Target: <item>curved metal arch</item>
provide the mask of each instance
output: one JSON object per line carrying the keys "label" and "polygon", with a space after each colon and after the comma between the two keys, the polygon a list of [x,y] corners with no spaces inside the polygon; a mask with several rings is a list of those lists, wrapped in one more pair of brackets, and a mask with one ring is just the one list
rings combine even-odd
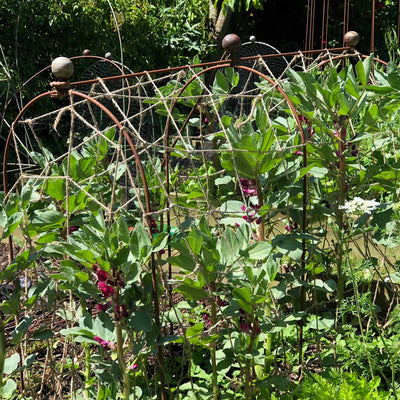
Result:
{"label": "curved metal arch", "polygon": [[[359,59],[365,59],[369,57],[369,56],[361,54],[362,53],[356,53],[354,54],[344,54],[338,55],[326,60],[320,62],[317,67],[322,67],[329,63],[333,61],[338,60],[346,59],[354,57],[359,57]],[[386,67],[388,66],[388,63],[376,57],[373,57],[373,61],[374,61]]]}
{"label": "curved metal arch", "polygon": [[[174,101],[170,108],[165,130],[165,146],[167,150],[169,147],[169,128],[171,120],[171,116],[179,98],[187,87],[199,76],[212,71],[228,67],[234,67],[234,68],[246,70],[251,73],[255,73],[275,87],[284,98],[288,105],[295,119],[297,127],[300,133],[303,150],[303,168],[307,167],[307,161],[306,140],[301,122],[298,114],[294,105],[277,81],[275,81],[264,74],[250,67],[236,65],[231,62],[223,64],[209,67],[199,72],[188,80],[180,90],[177,97]],[[308,182],[307,175],[304,175],[303,183],[303,187],[302,228],[304,234],[307,230],[307,194]],[[164,160],[166,164],[166,172],[167,194],[169,194],[169,174],[168,151]],[[305,240],[303,237],[302,242],[303,253],[302,254],[302,263],[305,267],[305,261],[306,245]],[[190,118],[186,118],[184,125],[181,129],[181,131],[185,128]]]}
{"label": "curved metal arch", "polygon": [[[121,72],[121,76],[116,77],[115,79],[121,78],[125,79],[129,88],[129,83],[127,78],[125,76],[124,70],[120,68],[117,62],[101,56],[89,55],[81,55],[77,56],[70,57],[71,60],[80,59],[86,59],[90,58],[97,59],[101,61],[105,61],[110,63],[117,69]],[[44,72],[51,68],[51,64],[50,64],[34,74],[29,78],[16,90],[15,94],[20,93],[25,86],[26,86],[33,80]],[[7,110],[11,103],[14,97],[11,97],[4,107],[3,111],[3,115],[5,115]],[[130,108],[130,103],[128,105],[128,113]],[[129,101],[130,102],[130,98]]]}
{"label": "curved metal arch", "polygon": [[[148,227],[150,237],[152,233],[151,222],[151,213],[148,185],[142,164],[135,146],[127,131],[113,113],[106,107],[96,100],[87,95],[71,89],[68,93],[72,96],[76,96],[84,99],[90,102],[104,111],[119,129],[124,136],[134,155],[139,172],[141,176],[145,197],[146,211],[146,220]],[[57,95],[57,91],[50,91],[40,95],[31,100],[21,111],[13,123],[6,141],[6,146],[3,159],[3,177],[5,196],[7,192],[7,163],[9,148],[15,125],[32,104],[42,99],[53,95]],[[156,266],[154,254],[153,252],[150,259],[151,269],[154,309],[155,322],[158,328],[161,329],[160,320],[160,308],[159,299],[157,294],[158,290]],[[12,235],[10,235],[8,240],[10,264],[13,258],[12,239]],[[157,358],[161,367],[163,363],[163,352],[160,344]],[[163,369],[160,369],[161,377],[164,381]]]}

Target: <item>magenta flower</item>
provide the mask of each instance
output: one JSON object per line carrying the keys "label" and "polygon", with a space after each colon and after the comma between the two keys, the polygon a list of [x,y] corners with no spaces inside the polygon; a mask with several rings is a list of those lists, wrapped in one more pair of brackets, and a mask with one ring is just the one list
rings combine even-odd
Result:
{"label": "magenta flower", "polygon": [[98,284],[98,288],[103,294],[105,298],[109,298],[110,297],[113,295],[114,289],[113,287],[103,282],[99,282]]}
{"label": "magenta flower", "polygon": [[100,311],[106,312],[105,311],[110,308],[111,302],[108,302],[104,304],[97,304],[96,308]]}
{"label": "magenta flower", "polygon": [[247,194],[249,196],[253,196],[257,195],[257,192],[255,179],[250,179],[240,178],[240,182],[242,187],[243,193]]}
{"label": "magenta flower", "polygon": [[134,363],[134,364],[128,367],[128,369],[133,370],[137,369],[137,363]]}
{"label": "magenta flower", "polygon": [[116,347],[115,343],[107,341],[108,340],[103,340],[102,338],[98,336],[94,336],[93,340],[94,339],[97,342],[105,349],[115,350],[116,348]]}
{"label": "magenta flower", "polygon": [[108,276],[107,272],[101,269],[98,269],[97,272],[97,277],[100,282],[106,282],[108,278]]}

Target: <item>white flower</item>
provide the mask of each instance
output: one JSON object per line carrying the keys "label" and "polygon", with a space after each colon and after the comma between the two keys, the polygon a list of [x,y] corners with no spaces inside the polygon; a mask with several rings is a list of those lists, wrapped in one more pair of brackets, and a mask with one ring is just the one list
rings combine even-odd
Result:
{"label": "white flower", "polygon": [[362,215],[366,213],[369,214],[373,211],[379,206],[379,202],[378,202],[374,200],[365,200],[359,197],[355,197],[352,201],[347,201],[344,206],[339,206],[339,208],[344,210],[348,214],[355,214]]}

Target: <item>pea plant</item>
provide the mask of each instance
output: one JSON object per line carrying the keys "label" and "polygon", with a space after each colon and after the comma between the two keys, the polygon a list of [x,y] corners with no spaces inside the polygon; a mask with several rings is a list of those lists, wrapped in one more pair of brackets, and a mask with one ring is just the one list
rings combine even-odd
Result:
{"label": "pea plant", "polygon": [[239,75],[232,66],[214,73],[210,85],[198,69],[163,84],[144,104],[154,107],[164,134],[149,151],[150,144],[138,139],[140,164],[128,150],[122,134],[115,128],[94,132],[75,147],[70,139],[68,151],[63,158],[42,147],[27,154],[43,174],[18,179],[12,191],[1,194],[0,223],[3,238],[18,237],[19,250],[0,274],[0,388],[3,399],[67,398],[76,399],[283,399],[336,398],[334,393],[349,393],[356,398],[398,398],[398,346],[394,337],[399,322],[397,301],[399,228],[398,171],[398,135],[400,75],[394,63],[384,71],[369,58],[306,70],[289,69],[279,88],[269,82],[261,82],[246,114],[237,113],[236,100]]}

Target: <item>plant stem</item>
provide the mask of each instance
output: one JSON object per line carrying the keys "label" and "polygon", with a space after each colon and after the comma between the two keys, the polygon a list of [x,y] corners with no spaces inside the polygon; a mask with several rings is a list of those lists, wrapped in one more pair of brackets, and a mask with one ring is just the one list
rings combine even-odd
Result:
{"label": "plant stem", "polygon": [[124,388],[124,392],[123,397],[126,400],[128,400],[130,395],[131,387],[130,380],[126,370],[126,364],[124,359],[123,348],[123,339],[121,323],[120,321],[116,321],[117,346],[117,357],[122,376]]}
{"label": "plant stem", "polygon": [[[256,180],[256,184],[258,203],[260,210],[264,204],[263,192],[259,178],[258,173],[255,178]],[[265,355],[268,359],[272,351],[272,334],[267,333],[266,337],[265,348]],[[265,314],[268,318],[271,317],[271,299],[268,292],[267,294],[265,304]],[[259,241],[265,240],[265,221],[262,217],[259,226]],[[265,373],[268,374],[270,366],[270,361],[266,359],[265,368]]]}
{"label": "plant stem", "polygon": [[343,300],[344,292],[344,278],[342,268],[343,254],[343,239],[342,241],[344,227],[343,212],[342,205],[344,207],[346,190],[346,167],[345,148],[346,132],[345,123],[341,123],[339,145],[339,160],[338,183],[338,205],[336,215],[339,232],[339,239],[337,245],[337,268],[338,290],[337,294],[338,300],[338,308]]}
{"label": "plant stem", "polygon": [[3,317],[0,310],[0,318],[1,316],[0,325],[0,393],[1,395],[3,385],[4,369],[5,360],[6,352],[6,345],[5,328],[5,324],[3,320]]}
{"label": "plant stem", "polygon": [[[91,367],[90,360],[91,358],[90,347],[88,343],[83,343],[83,346],[85,350],[85,371],[84,375],[85,381],[85,386],[84,390],[85,392],[85,396],[88,400],[89,396],[89,389],[90,385],[89,382],[91,374]],[[84,299],[81,298],[80,303],[81,303],[82,315],[83,315],[87,312],[86,307]]]}
{"label": "plant stem", "polygon": [[[213,396],[213,400],[218,400],[218,382],[217,377],[216,354],[216,341],[213,341],[210,345],[210,349],[212,369],[212,376]],[[212,329],[210,334],[213,335],[216,329],[215,326],[217,322],[217,311],[215,301],[213,297],[211,297],[210,305],[211,311],[211,317],[210,315]],[[210,284],[212,288],[214,293],[214,285]]]}

